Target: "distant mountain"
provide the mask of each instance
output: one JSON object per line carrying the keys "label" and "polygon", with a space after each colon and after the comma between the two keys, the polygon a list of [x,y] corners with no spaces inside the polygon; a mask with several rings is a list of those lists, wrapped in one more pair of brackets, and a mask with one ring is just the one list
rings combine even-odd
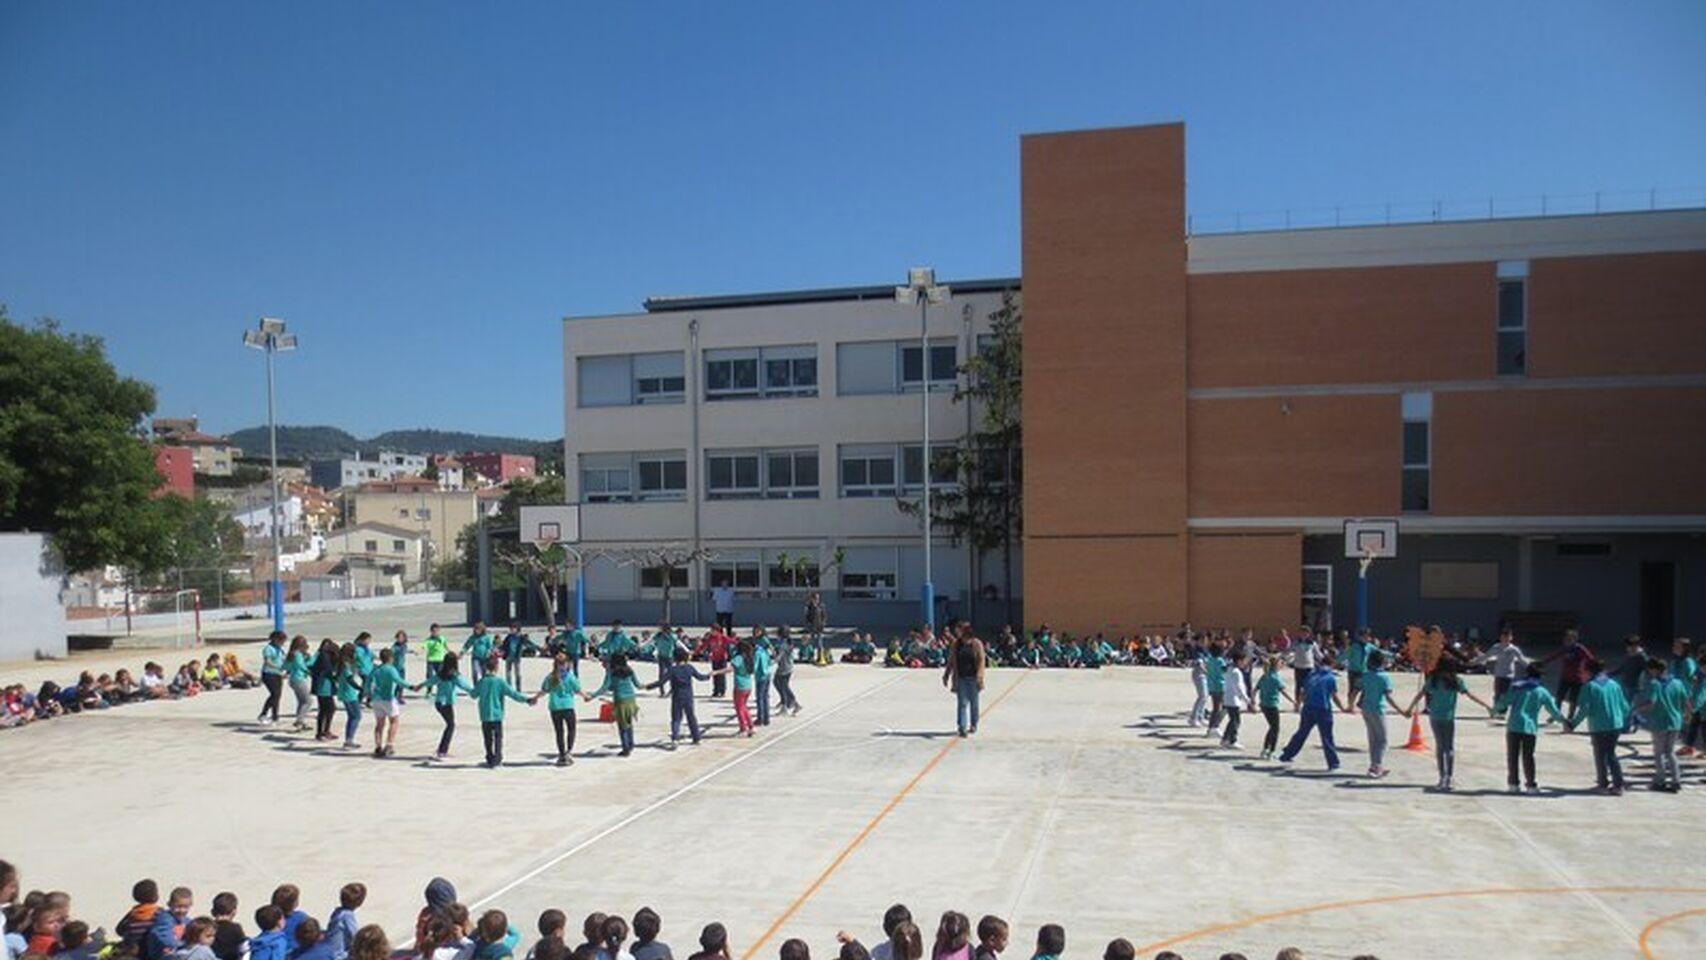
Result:
{"label": "distant mountain", "polygon": [[[387,431],[365,440],[333,426],[282,426],[278,427],[278,451],[281,459],[296,460],[332,458],[358,452],[370,456],[382,450],[422,454],[474,451],[525,454],[561,460],[561,440],[548,441],[421,428]],[[236,431],[229,435],[232,443],[242,449],[246,457],[265,456],[268,450],[268,432],[265,426],[257,426]]]}

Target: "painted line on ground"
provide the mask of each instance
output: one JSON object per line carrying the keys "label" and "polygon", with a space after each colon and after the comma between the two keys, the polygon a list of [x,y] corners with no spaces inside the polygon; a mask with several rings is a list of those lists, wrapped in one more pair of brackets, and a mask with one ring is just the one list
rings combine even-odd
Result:
{"label": "painted line on ground", "polygon": [[893,685],[910,674],[903,673],[848,698],[827,710],[762,741],[742,753],[583,840],[579,841],[470,904],[469,910],[478,909],[537,877],[565,860],[676,800],[715,778],[763,753],[776,745],[855,704]]}
{"label": "painted line on ground", "polygon": [[1476,804],[1483,809],[1501,829],[1524,846],[1541,866],[1567,885],[1584,890],[1577,896],[1588,905],[1595,908],[1631,939],[1638,939],[1638,933],[1630,923],[1602,899],[1581,887],[1581,879],[1537,843],[1530,835],[1485,800],[1477,799]]}
{"label": "painted line on ground", "polygon": [[1706,894],[1706,887],[1597,886],[1593,887],[1551,887],[1493,888],[1394,895],[1328,902],[1267,913],[1209,926],[1137,947],[1138,954],[1155,952],[1218,934],[1236,931],[1272,922],[1323,912],[1410,902],[1504,896],[1592,895],[1633,895],[1637,894],[1692,895]]}
{"label": "painted line on ground", "polygon": [[[784,911],[741,955],[740,960],[751,960],[780,930],[824,885],[829,879],[917,786],[931,772],[955,749],[966,740],[955,736],[938,750],[914,776],[893,795],[800,895],[796,897]],[[1023,673],[985,708],[980,711],[980,721],[987,718],[1024,680],[1028,673]]]}
{"label": "painted line on ground", "polygon": [[1644,960],[1658,960],[1658,955],[1653,950],[1649,942],[1652,935],[1660,929],[1681,920],[1696,916],[1706,916],[1706,908],[1698,908],[1668,915],[1654,920],[1641,930],[1638,939],[1638,945]]}

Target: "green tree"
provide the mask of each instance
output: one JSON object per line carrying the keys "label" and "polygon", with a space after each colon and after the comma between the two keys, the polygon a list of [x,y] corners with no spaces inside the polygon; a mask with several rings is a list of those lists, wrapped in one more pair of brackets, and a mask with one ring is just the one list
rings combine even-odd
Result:
{"label": "green tree", "polygon": [[[955,481],[951,488],[932,491],[933,524],[956,541],[966,543],[980,561],[985,554],[999,549],[1003,559],[1002,597],[1005,622],[1014,623],[1012,568],[1013,547],[1022,534],[1022,421],[1022,307],[1015,292],[1003,293],[1000,306],[990,314],[990,335],[962,365],[954,401],[973,403],[977,427],[950,451],[936,456],[931,475],[951,473]],[[902,500],[901,509],[914,515],[922,512],[921,500]]]}
{"label": "green tree", "polygon": [[161,481],[141,431],[143,419],[154,410],[155,397],[151,385],[120,375],[105,355],[103,342],[97,337],[64,333],[53,321],[43,320],[29,328],[11,321],[0,305],[0,529],[48,532],[67,569],[81,571],[109,564],[140,567],[159,561],[169,525],[152,496]]}
{"label": "green tree", "polygon": [[154,500],[151,505],[152,521],[161,532],[160,546],[135,569],[139,580],[145,585],[161,588],[198,589],[209,604],[244,585],[240,578],[228,576],[226,571],[243,565],[245,558],[243,529],[218,502],[201,498],[189,499],[176,495],[167,495]]}
{"label": "green tree", "polygon": [[[507,487],[495,516],[487,519],[489,525],[500,528],[518,526],[521,505],[561,504],[565,502],[565,484],[562,476],[517,478]],[[468,525],[458,534],[454,554],[441,560],[434,572],[438,587],[444,589],[476,589],[478,576],[478,523]],[[504,556],[507,546],[494,542],[494,563],[492,569],[492,589],[518,589],[529,585],[513,556]],[[518,564],[524,568],[529,564]]]}

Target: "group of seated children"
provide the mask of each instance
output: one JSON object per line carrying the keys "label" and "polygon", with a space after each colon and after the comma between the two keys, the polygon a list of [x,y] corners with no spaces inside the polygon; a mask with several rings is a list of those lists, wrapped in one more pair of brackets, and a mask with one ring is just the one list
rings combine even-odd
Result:
{"label": "group of seated children", "polygon": [[[518,952],[522,936],[502,910],[488,909],[477,915],[459,901],[453,884],[436,877],[427,886],[410,943],[392,944],[381,927],[357,921],[368,892],[362,883],[348,883],[339,890],[338,904],[321,923],[301,908],[299,887],[283,884],[252,914],[256,931],[251,935],[237,918],[239,903],[235,893],[216,894],[207,915],[194,916],[195,896],[187,886],[172,889],[162,904],[158,883],[148,878],[132,886],[134,905],[117,923],[112,936],[71,918],[71,899],[63,892],[32,891],[20,899],[18,870],[0,859],[0,906],[4,911],[4,942],[0,956],[17,960],[393,960],[675,960],[672,948],[661,939],[662,919],[650,906],[639,909],[630,921],[617,914],[589,913],[581,924],[579,944],[570,944],[566,912],[553,908],[541,912],[537,925],[539,938],[525,954]],[[829,953],[836,960],[926,960],[974,960],[999,960],[1009,946],[1009,924],[990,914],[973,925],[966,913],[944,912],[929,943],[906,906],[896,903],[883,914],[881,939],[868,949],[855,935],[839,931]],[[705,924],[686,960],[730,960],[734,955],[723,923]],[[1040,926],[1030,960],[1062,960],[1066,949],[1066,931],[1059,924]],[[778,960],[811,960],[810,945],[798,938],[779,944]],[[1102,960],[1137,960],[1132,942],[1122,938],[1107,943]],[[1297,948],[1285,948],[1275,960],[1304,960]],[[1177,954],[1164,950],[1155,960],[1184,960]],[[1246,960],[1236,953],[1221,955],[1221,960]]]}
{"label": "group of seated children", "polygon": [[14,727],[88,710],[98,710],[140,701],[194,696],[205,690],[230,689],[248,689],[256,685],[254,676],[242,668],[234,654],[210,655],[205,662],[193,661],[183,664],[169,679],[162,665],[151,661],[145,664],[140,681],[128,669],[122,668],[111,674],[82,671],[75,683],[63,686],[52,680],[45,681],[33,692],[22,684],[12,684],[0,689],[0,728]]}

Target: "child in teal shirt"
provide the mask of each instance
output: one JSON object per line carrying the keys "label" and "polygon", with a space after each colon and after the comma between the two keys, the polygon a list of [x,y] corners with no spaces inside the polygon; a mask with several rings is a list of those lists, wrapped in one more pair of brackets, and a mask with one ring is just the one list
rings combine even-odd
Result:
{"label": "child in teal shirt", "polygon": [[554,656],[553,668],[543,681],[541,692],[547,695],[547,704],[553,726],[558,751],[557,766],[569,766],[573,761],[570,755],[574,745],[576,730],[575,697],[583,692],[579,677],[570,667],[570,660],[566,652],[560,651]]}
{"label": "child in teal shirt", "polygon": [[1506,740],[1507,750],[1507,785],[1510,793],[1519,793],[1519,761],[1528,793],[1538,793],[1535,757],[1540,711],[1545,709],[1555,721],[1564,722],[1554,697],[1540,682],[1542,667],[1536,663],[1528,666],[1525,678],[1514,683],[1496,700],[1492,712],[1496,715],[1508,711]]}
{"label": "child in teal shirt", "polygon": [[612,696],[614,717],[618,730],[621,747],[619,756],[626,757],[632,753],[634,746],[633,726],[639,712],[637,697],[639,685],[633,670],[624,654],[618,653],[611,657],[604,682],[588,699],[596,698],[608,693]]}
{"label": "child in teal shirt", "polygon": [[432,687],[434,707],[443,720],[444,726],[434,760],[443,760],[447,758],[455,730],[454,702],[459,691],[471,697],[476,690],[459,675],[459,655],[448,650],[425,681],[412,687],[417,691],[428,687]]}
{"label": "child in teal shirt", "polygon": [[496,654],[488,655],[483,675],[475,685],[474,696],[478,703],[486,756],[486,766],[493,768],[502,765],[503,731],[506,699],[533,705],[537,703],[538,697],[528,698],[515,689],[499,672],[499,662]]}
{"label": "child in teal shirt", "polygon": [[1270,759],[1277,748],[1280,729],[1280,701],[1282,697],[1289,702],[1295,702],[1288,691],[1286,681],[1279,673],[1279,657],[1270,655],[1264,662],[1264,672],[1255,685],[1259,706],[1267,725],[1261,759]]}
{"label": "child in teal shirt", "polygon": [[1677,743],[1691,704],[1687,682],[1676,672],[1674,661],[1669,670],[1663,662],[1655,657],[1648,664],[1648,681],[1642,695],[1646,721],[1652,737],[1655,767],[1652,790],[1677,793],[1680,789],[1680,769],[1677,754]]}
{"label": "child in teal shirt", "polygon": [[375,758],[390,756],[394,751],[394,743],[400,721],[401,703],[404,682],[394,663],[394,655],[391,649],[380,650],[380,662],[367,679],[367,692],[375,717]]}

